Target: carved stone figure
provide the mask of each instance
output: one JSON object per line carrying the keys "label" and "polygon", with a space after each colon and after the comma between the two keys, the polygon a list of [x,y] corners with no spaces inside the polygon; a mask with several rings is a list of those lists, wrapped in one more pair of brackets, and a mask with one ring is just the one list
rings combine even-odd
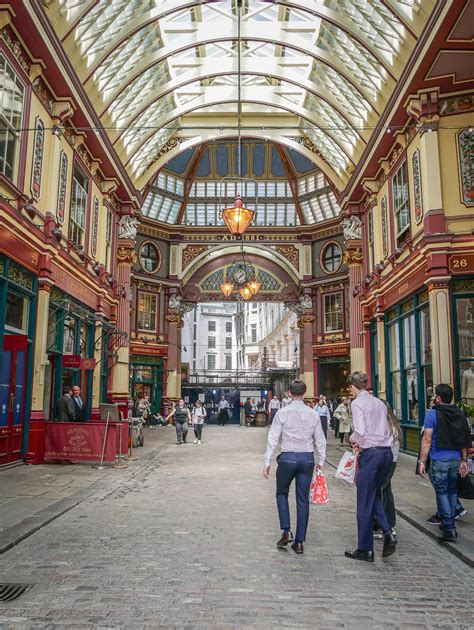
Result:
{"label": "carved stone figure", "polygon": [[169,308],[172,309],[179,309],[181,304],[181,300],[182,300],[181,296],[174,294],[172,294],[169,299]]}
{"label": "carved stone figure", "polygon": [[125,215],[120,219],[119,226],[119,238],[125,239],[129,239],[133,240],[136,238],[138,225],[140,223],[138,219],[134,218],[129,215]]}
{"label": "carved stone figure", "polygon": [[361,239],[362,235],[362,225],[360,219],[356,216],[351,216],[344,219],[342,223],[344,239],[347,240]]}
{"label": "carved stone figure", "polygon": [[312,309],[312,301],[310,296],[306,295],[300,297],[300,303],[302,308],[305,309]]}

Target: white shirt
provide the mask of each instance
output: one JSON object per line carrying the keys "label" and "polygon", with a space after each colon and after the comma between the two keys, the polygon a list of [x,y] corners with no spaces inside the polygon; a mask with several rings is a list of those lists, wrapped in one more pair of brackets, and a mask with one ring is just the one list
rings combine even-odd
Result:
{"label": "white shirt", "polygon": [[269,431],[265,456],[265,466],[270,466],[272,457],[281,437],[281,452],[314,452],[314,443],[316,443],[319,465],[323,467],[326,456],[326,441],[318,413],[309,407],[301,400],[296,400],[276,413]]}
{"label": "white shirt", "polygon": [[278,398],[272,398],[269,404],[269,409],[280,409],[280,402]]}
{"label": "white shirt", "polygon": [[292,398],[290,397],[286,398],[286,397],[282,399],[282,403],[281,407],[283,408],[289,406],[292,402]]}
{"label": "white shirt", "polygon": [[218,409],[219,411],[230,407],[229,402],[226,400],[220,400],[218,404]]}
{"label": "white shirt", "polygon": [[354,430],[350,437],[350,441],[358,444],[362,449],[373,447],[390,447],[392,442],[387,421],[387,407],[383,402],[363,389],[351,403],[351,408],[353,419],[353,426]]}
{"label": "white shirt", "polygon": [[207,415],[207,413],[205,409],[201,406],[202,407],[195,407],[193,410],[193,422],[196,424],[202,424],[204,423],[204,419]]}

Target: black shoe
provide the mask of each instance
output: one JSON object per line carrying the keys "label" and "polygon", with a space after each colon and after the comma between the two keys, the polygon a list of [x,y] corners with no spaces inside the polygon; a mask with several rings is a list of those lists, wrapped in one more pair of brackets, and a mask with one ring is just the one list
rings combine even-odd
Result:
{"label": "black shoe", "polygon": [[288,544],[293,542],[294,539],[291,531],[283,533],[281,538],[277,543],[277,547],[280,548],[285,548]]}
{"label": "black shoe", "polygon": [[358,550],[359,549],[352,551],[347,549],[344,553],[345,557],[353,559],[360,560],[368,562],[374,562],[374,551]]}
{"label": "black shoe", "polygon": [[387,557],[391,555],[396,551],[397,541],[396,537],[389,530],[384,536],[384,542],[383,546],[382,557]]}
{"label": "black shoe", "polygon": [[457,542],[457,533],[456,531],[450,532],[443,531],[443,532],[439,538],[438,536],[438,541],[441,545],[442,544],[446,542]]}
{"label": "black shoe", "polygon": [[298,554],[303,554],[304,550],[303,549],[303,543],[293,542],[293,543],[291,546],[291,547],[297,555]]}

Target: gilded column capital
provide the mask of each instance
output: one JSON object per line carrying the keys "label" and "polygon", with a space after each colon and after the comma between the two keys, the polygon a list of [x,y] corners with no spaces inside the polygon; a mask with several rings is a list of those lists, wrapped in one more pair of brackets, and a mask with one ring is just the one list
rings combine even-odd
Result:
{"label": "gilded column capital", "polygon": [[134,241],[129,239],[119,239],[119,243],[117,251],[117,259],[120,264],[134,264],[136,261],[136,255]]}
{"label": "gilded column capital", "polygon": [[170,322],[168,323],[176,324],[178,328],[182,328],[184,325],[184,320],[180,313],[174,312],[168,312],[165,316],[166,321]]}
{"label": "gilded column capital", "polygon": [[343,259],[344,264],[349,265],[361,265],[363,260],[362,250],[360,241],[357,245],[352,245],[347,248],[344,254]]}
{"label": "gilded column capital", "polygon": [[309,313],[303,313],[298,316],[297,322],[299,329],[303,329],[306,324],[311,324],[315,321],[315,317],[313,314]]}

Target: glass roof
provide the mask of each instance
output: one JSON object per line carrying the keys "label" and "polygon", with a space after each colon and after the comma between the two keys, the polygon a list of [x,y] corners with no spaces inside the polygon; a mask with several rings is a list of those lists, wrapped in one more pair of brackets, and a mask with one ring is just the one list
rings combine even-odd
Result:
{"label": "glass roof", "polygon": [[[242,143],[242,182],[238,176],[237,156],[237,143],[233,141],[209,143],[200,154],[197,150],[189,150],[170,161],[161,170],[145,200],[142,211],[145,216],[167,223],[180,223],[191,226],[221,226],[225,225],[219,215],[222,208],[233,205],[236,195],[241,194],[247,207],[257,211],[253,224],[257,226],[283,226],[288,227],[319,222],[338,216],[340,209],[326,177],[312,162],[297,152],[266,142],[245,139]],[[291,188],[289,176],[295,183],[295,192]],[[186,197],[185,190],[190,190]]]}
{"label": "glass roof", "polygon": [[[289,138],[288,129],[299,144],[302,154],[316,162],[335,187],[341,189],[347,182],[396,83],[434,4],[434,0],[252,0],[243,0],[240,46],[242,75],[243,124],[289,148],[297,148]],[[56,0],[62,18],[51,20],[67,51],[79,51],[74,66],[121,159],[137,188],[142,191],[169,159],[204,141],[218,138],[223,124],[235,136],[237,100],[237,0]],[[307,138],[316,146],[317,156],[307,148]]]}

